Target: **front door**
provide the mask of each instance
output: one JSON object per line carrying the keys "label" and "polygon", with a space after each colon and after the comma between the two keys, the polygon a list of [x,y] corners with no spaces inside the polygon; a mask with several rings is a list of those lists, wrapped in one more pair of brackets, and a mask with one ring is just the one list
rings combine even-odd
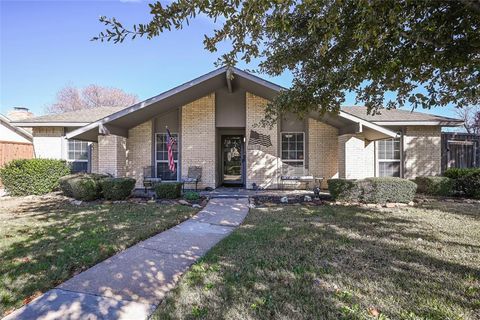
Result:
{"label": "front door", "polygon": [[243,166],[244,160],[243,135],[229,135],[227,136],[222,136],[222,160],[223,166],[222,170],[223,176],[223,184],[227,186],[239,186],[243,185],[243,173],[244,171]]}

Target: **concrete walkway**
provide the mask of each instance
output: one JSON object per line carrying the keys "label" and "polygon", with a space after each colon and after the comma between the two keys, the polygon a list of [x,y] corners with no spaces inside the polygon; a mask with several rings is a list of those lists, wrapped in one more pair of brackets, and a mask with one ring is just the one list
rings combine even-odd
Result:
{"label": "concrete walkway", "polygon": [[248,212],[248,198],[232,199],[211,199],[206,207],[194,217],[170,229],[129,248],[83,272],[44,294],[3,319],[136,319],[146,319],[155,309],[168,291],[173,288],[181,275],[199,258],[241,224]]}

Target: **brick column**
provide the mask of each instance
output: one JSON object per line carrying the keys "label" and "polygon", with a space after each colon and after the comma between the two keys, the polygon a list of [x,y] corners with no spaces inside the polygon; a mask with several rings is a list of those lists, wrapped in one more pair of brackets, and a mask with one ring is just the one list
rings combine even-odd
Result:
{"label": "brick column", "polygon": [[375,171],[374,142],[366,141],[361,134],[345,134],[338,137],[338,157],[339,178],[352,179],[360,179],[375,176]]}
{"label": "brick column", "polygon": [[[277,124],[270,128],[266,128],[259,126],[259,122],[264,118],[265,112],[265,106],[269,101],[248,92],[246,94],[246,188],[252,188],[252,183],[256,183],[259,187],[272,189],[277,188],[280,175],[281,161],[278,154],[278,137]],[[257,145],[249,145],[250,131],[253,130],[261,134],[268,135],[272,143],[272,147],[265,147]]]}
{"label": "brick column", "polygon": [[200,188],[210,187],[214,189],[217,185],[216,176],[216,145],[215,140],[216,136],[215,117],[215,94],[212,93],[207,96],[192,102],[182,107],[181,126],[181,168],[182,176],[186,177],[188,173],[188,168],[192,166],[202,166],[202,179],[198,186]]}
{"label": "brick column", "polygon": [[107,136],[99,136],[98,147],[98,172],[100,173],[113,175],[115,177],[124,177],[126,173],[126,138],[114,135],[109,135]]}
{"label": "brick column", "polygon": [[143,188],[143,176],[144,168],[152,166],[152,121],[148,121],[129,130],[129,136],[126,143],[126,176],[136,179],[136,188]]}
{"label": "brick column", "polygon": [[338,177],[338,129],[315,119],[309,118],[308,121],[308,153],[309,173],[316,177],[324,177],[325,179],[322,184],[322,187],[327,187],[327,180],[329,179]]}

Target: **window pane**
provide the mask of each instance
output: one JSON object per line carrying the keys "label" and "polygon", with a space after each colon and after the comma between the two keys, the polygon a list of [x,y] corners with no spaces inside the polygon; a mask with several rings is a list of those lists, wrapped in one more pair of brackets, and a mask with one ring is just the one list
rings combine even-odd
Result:
{"label": "window pane", "polygon": [[379,176],[384,177],[399,177],[400,175],[400,162],[380,162],[379,165]]}
{"label": "window pane", "polygon": [[87,172],[88,168],[88,162],[82,161],[74,161],[69,163],[72,173]]}
{"label": "window pane", "polygon": [[[158,133],[156,136],[156,160],[168,160],[168,149],[166,141],[167,140],[166,135],[166,133]],[[173,154],[174,160],[178,160],[178,142],[174,145],[172,150]],[[172,137],[176,139],[178,141],[178,134],[176,134],[172,133]]]}
{"label": "window pane", "polygon": [[304,142],[304,133],[282,133],[282,140],[281,144],[282,148],[282,152],[281,154],[283,160],[303,160],[300,162],[303,167],[303,162],[304,156],[303,152]]}
{"label": "window pane", "polygon": [[400,160],[400,139],[398,138],[396,139],[388,139],[382,140],[377,142],[378,152],[378,156],[379,160]]}
{"label": "window pane", "polygon": [[[171,172],[169,169],[168,162],[158,162],[157,165],[157,177],[167,181],[170,180],[176,181],[177,179],[177,172]],[[176,165],[177,167],[177,162]]]}
{"label": "window pane", "polygon": [[75,160],[88,160],[88,142],[75,140],[68,140],[68,160],[74,161]]}

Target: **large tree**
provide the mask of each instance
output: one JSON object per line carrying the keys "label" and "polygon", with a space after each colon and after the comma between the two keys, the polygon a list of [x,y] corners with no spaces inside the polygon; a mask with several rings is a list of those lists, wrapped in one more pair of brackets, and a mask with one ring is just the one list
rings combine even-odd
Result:
{"label": "large tree", "polygon": [[[152,38],[172,29],[181,29],[189,24],[190,20],[202,15],[214,20],[218,27],[209,35],[205,35],[204,44],[207,50],[216,52],[220,44],[226,41],[231,43],[231,50],[220,55],[219,64],[234,65],[240,59],[248,63],[259,58],[259,71],[275,77],[288,69],[294,76],[292,86],[270,105],[269,116],[274,118],[278,113],[288,110],[303,115],[312,110],[324,111],[338,111],[345,98],[345,94],[350,91],[356,93],[357,102],[365,104],[371,112],[384,106],[391,108],[402,106],[408,103],[415,107],[428,108],[450,104],[460,107],[480,104],[480,3],[474,0],[445,1],[439,0],[422,0],[412,1],[402,0],[237,0],[175,0],[166,5],[157,2],[150,4],[152,18],[148,23],[125,27],[115,18],[100,17],[107,29],[98,35],[94,40],[121,42],[130,37],[144,36]],[[394,98],[390,99],[384,97],[387,92],[394,92]]]}
{"label": "large tree", "polygon": [[79,88],[71,86],[66,86],[58,91],[56,97],[56,101],[47,107],[46,109],[48,113],[60,113],[79,110],[83,109],[87,109],[105,106],[110,107],[126,107],[135,103],[138,101],[138,96],[131,94],[129,94],[118,88],[105,87],[92,84],[83,88]]}
{"label": "large tree", "polygon": [[476,134],[480,134],[480,105],[476,105],[474,106],[468,106],[456,109],[456,113],[458,117],[464,121],[464,126],[467,133]]}

